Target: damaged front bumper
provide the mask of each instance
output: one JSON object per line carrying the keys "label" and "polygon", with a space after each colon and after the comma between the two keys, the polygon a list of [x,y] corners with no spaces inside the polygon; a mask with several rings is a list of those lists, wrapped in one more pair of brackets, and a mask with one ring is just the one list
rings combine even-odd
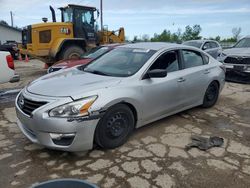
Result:
{"label": "damaged front bumper", "polygon": [[240,64],[224,64],[226,68],[226,80],[229,81],[240,83],[244,83],[249,84],[250,82],[250,65]]}
{"label": "damaged front bumper", "polygon": [[33,142],[49,148],[60,150],[73,152],[80,151],[89,150],[93,148],[94,136],[95,130],[98,123],[103,113],[96,112],[95,114],[86,117],[76,118],[57,118],[48,116],[48,111],[54,107],[71,100],[72,99],[66,98],[56,99],[39,96],[34,95],[26,92],[22,92],[23,96],[31,100],[44,101],[45,99],[48,103],[34,110],[31,115],[27,115],[18,105],[18,100],[19,94],[16,101],[16,111],[18,120],[17,122],[18,126],[26,137]]}

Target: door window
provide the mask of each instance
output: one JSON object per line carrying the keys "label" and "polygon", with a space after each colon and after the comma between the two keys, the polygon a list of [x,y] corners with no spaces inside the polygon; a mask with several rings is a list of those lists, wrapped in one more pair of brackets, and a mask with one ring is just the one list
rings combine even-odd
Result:
{"label": "door window", "polygon": [[64,22],[73,22],[73,10],[70,8],[66,8],[68,9],[63,9],[62,12]]}
{"label": "door window", "polygon": [[176,51],[171,51],[169,52],[168,52],[160,56],[153,64],[150,68],[150,70],[159,69],[164,69],[168,71],[166,72],[171,72],[178,71],[179,69],[178,52]]}
{"label": "door window", "polygon": [[214,42],[210,42],[211,49],[212,48],[218,48],[218,44]]}
{"label": "door window", "polygon": [[91,25],[91,27],[94,27],[94,20],[93,15],[91,11],[83,11],[82,14],[82,22],[85,24]]}
{"label": "door window", "polygon": [[210,45],[210,43],[208,42],[206,42],[203,47],[203,50],[206,50],[211,48]]}
{"label": "door window", "polygon": [[202,55],[199,52],[187,50],[182,50],[183,57],[184,63],[185,68],[189,68],[203,65],[204,64]]}

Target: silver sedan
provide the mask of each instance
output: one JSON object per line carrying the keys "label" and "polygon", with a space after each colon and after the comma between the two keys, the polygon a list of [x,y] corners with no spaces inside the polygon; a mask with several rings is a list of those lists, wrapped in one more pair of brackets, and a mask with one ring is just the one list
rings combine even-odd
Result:
{"label": "silver sedan", "polygon": [[34,81],[24,88],[17,97],[16,102],[16,109],[19,127],[27,138],[34,142],[45,146],[51,148],[68,151],[78,151],[92,149],[94,143],[104,148],[114,148],[124,144],[134,129],[165,117],[196,106],[210,107],[215,104],[224,85],[225,74],[223,65],[206,53],[196,48],[181,45],[164,43],[138,43],[136,44],[128,44],[111,51],[85,67],[80,66],[46,75]]}
{"label": "silver sedan", "polygon": [[222,48],[220,44],[216,41],[212,40],[190,40],[192,41],[187,41],[182,44],[185,45],[196,47],[204,51],[209,54],[216,59],[220,56],[222,52]]}

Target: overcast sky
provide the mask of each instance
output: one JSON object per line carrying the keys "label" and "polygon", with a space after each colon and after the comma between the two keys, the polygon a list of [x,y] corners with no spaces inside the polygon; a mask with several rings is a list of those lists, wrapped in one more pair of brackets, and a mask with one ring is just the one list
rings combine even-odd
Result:
{"label": "overcast sky", "polygon": [[[232,34],[232,27],[241,27],[242,31],[241,35],[245,35],[250,34],[250,0],[125,0],[121,1],[117,0],[103,0],[104,6],[104,24],[106,24],[110,30],[115,30],[122,26],[125,27],[126,34],[131,40],[134,35],[140,36],[144,34],[148,34],[152,37],[154,33],[161,33],[165,28],[174,32],[180,27],[183,31],[186,25],[200,24],[202,28],[202,36],[207,37],[214,37],[218,35],[225,37],[230,37]],[[1,10],[0,15],[0,20],[6,20],[10,25],[10,11],[13,11],[14,15],[14,25],[21,27],[29,24],[41,22],[41,17],[48,17],[51,21],[51,14],[49,10],[49,4],[56,8],[67,5],[68,3],[75,4],[79,4],[97,7],[99,10],[99,0],[73,0],[69,1],[65,0],[44,0],[0,0],[0,6]],[[59,10],[56,10],[59,20]]]}

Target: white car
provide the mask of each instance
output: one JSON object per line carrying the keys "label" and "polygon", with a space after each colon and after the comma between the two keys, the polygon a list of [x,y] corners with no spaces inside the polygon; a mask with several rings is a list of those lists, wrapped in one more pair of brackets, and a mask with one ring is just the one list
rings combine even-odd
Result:
{"label": "white car", "polygon": [[10,82],[13,78],[15,76],[14,65],[14,61],[12,57],[9,52],[1,51],[0,52],[0,84],[3,83]]}
{"label": "white car", "polygon": [[242,38],[233,46],[227,49],[223,50],[223,51],[220,56],[217,60],[224,64],[224,65],[226,69],[226,80],[229,81],[233,82],[249,84],[250,82],[250,35]]}

